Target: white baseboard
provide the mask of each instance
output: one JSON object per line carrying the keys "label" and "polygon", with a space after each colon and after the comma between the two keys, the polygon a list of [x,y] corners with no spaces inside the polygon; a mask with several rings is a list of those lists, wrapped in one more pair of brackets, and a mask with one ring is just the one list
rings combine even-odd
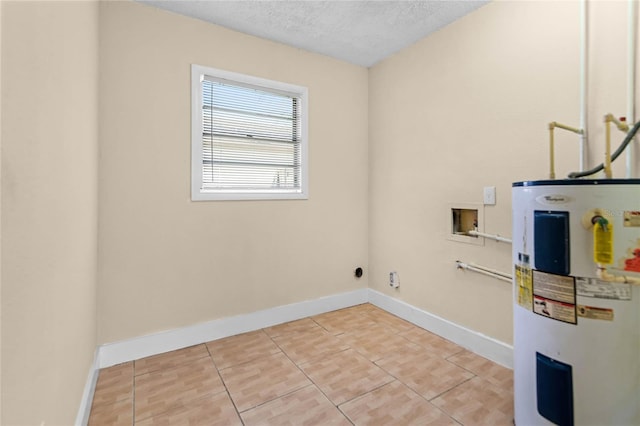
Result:
{"label": "white baseboard", "polygon": [[312,300],[280,306],[251,313],[212,321],[102,345],[97,348],[93,367],[89,374],[75,425],[86,425],[88,420],[99,369],[125,362],[182,348],[311,316],[368,302],[386,311],[451,341],[469,350],[508,368],[513,368],[513,347],[502,342],[454,323],[415,307],[407,303],[374,290],[365,288]]}
{"label": "white baseboard", "polygon": [[81,401],[80,407],[79,407],[75,422],[75,426],[86,426],[88,423],[97,380],[98,379],[99,365],[99,348],[96,348],[93,362],[90,368],[87,380],[84,389]]}
{"label": "white baseboard", "polygon": [[405,302],[386,295],[375,290],[369,289],[368,302],[384,310],[455,343],[477,354],[513,370],[513,346],[464,327],[415,307]]}
{"label": "white baseboard", "polygon": [[198,344],[291,321],[368,302],[368,289],[364,288],[345,293],[323,297],[318,299],[289,304],[247,314],[224,318],[180,328],[103,345],[99,347],[99,369],[125,362]]}

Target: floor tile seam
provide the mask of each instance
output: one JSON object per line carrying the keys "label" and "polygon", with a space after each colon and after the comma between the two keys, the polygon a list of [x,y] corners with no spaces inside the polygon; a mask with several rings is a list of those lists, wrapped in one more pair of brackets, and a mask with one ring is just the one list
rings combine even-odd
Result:
{"label": "floor tile seam", "polygon": [[132,395],[128,397],[117,398],[117,399],[107,402],[100,402],[96,404],[95,401],[95,397],[94,395],[94,400],[92,402],[91,411],[92,411],[97,408],[101,408],[104,406],[111,406],[123,401],[125,401],[129,399],[133,399],[133,392],[132,390]]}
{"label": "floor tile seam", "polygon": [[485,380],[481,375],[470,369],[462,365],[457,363],[454,361],[447,359],[451,357],[447,357],[445,360],[458,367],[464,369],[464,370],[469,372],[475,376],[478,377],[482,378]]}
{"label": "floor tile seam", "polygon": [[[315,383],[310,381],[309,383],[300,387],[295,388],[281,395],[276,396],[268,400],[262,402],[254,406],[248,408],[244,410],[240,411],[236,408],[238,415],[245,414],[249,411],[256,409],[279,399],[284,398],[296,392],[300,391],[309,387],[314,387],[319,390]],[[235,402],[234,405],[235,408]]]}
{"label": "floor tile seam", "polygon": [[[481,379],[493,385],[497,386],[501,386],[501,384],[497,383],[496,382],[500,382],[496,380],[495,383],[491,378],[493,376],[489,376],[482,373],[477,372],[466,367],[453,361],[447,359],[447,361],[448,361],[468,371],[476,376]],[[489,362],[491,362],[490,359]]]}
{"label": "floor tile seam", "polygon": [[462,349],[461,350],[456,352],[457,353],[452,354],[446,358],[456,357],[455,356],[461,355],[461,353],[466,351],[472,354],[479,356],[469,349],[462,347],[461,347]]}
{"label": "floor tile seam", "polygon": [[[279,354],[283,354],[296,368],[306,378],[309,383],[301,387],[298,387],[287,393],[286,395],[301,389],[308,386],[315,385],[315,384],[288,355],[285,351],[280,348],[277,344],[271,337],[267,335],[278,348],[279,348],[280,352],[271,355],[263,358],[273,357]],[[227,367],[224,369],[218,370],[218,374],[229,397],[242,423],[244,424],[244,420],[242,419],[241,414],[255,407],[251,407],[241,411],[236,404],[235,400],[231,396],[228,386],[221,372],[221,371],[232,367]],[[276,397],[257,405],[256,407],[266,403],[282,397],[282,395]],[[249,361],[246,363],[235,365],[243,365],[254,361]]]}
{"label": "floor tile seam", "polygon": [[[323,394],[326,399],[333,405],[338,409],[338,404],[335,403],[323,390],[321,386],[310,376],[306,373],[301,365],[310,364],[316,361],[315,359],[298,365],[295,361],[291,360],[296,366],[319,392]],[[340,351],[329,355],[332,356],[345,351],[352,349],[350,347]],[[348,417],[346,418],[353,424]],[[341,414],[343,412],[340,410]]]}
{"label": "floor tile seam", "polygon": [[118,384],[130,378],[134,375],[132,371],[131,375],[121,375],[118,377],[107,377],[99,374],[98,379],[96,383],[96,389],[103,387],[110,387]]}
{"label": "floor tile seam", "polygon": [[170,370],[175,368],[183,366],[190,363],[195,362],[207,357],[211,357],[207,351],[207,354],[199,356],[200,357],[190,359],[174,364],[162,366],[142,373],[134,373],[134,378],[146,375],[154,372]]}
{"label": "floor tile seam", "polygon": [[468,350],[461,346],[460,345],[460,350],[457,351],[443,358],[447,359],[450,358],[460,354],[466,350]]}
{"label": "floor tile seam", "polygon": [[[266,332],[264,328],[246,332],[244,332],[217,339],[206,341],[201,344],[205,345],[210,355],[213,356],[211,352],[211,346],[215,346],[219,342],[223,340],[231,339],[235,338],[239,338],[239,336],[255,334],[262,334],[263,336],[270,337]],[[247,342],[242,342],[238,343],[236,342],[231,346],[243,346],[247,344]],[[249,341],[250,345],[253,342]]]}
{"label": "floor tile seam", "polygon": [[[444,360],[445,359],[436,355],[431,355],[427,349],[420,346],[420,351],[416,351],[415,353],[407,355],[410,356],[418,358],[421,358],[426,356],[432,358],[436,358]],[[384,368],[382,366],[377,363],[383,361],[393,358],[392,357],[396,354],[393,352],[389,352],[389,353],[382,357],[376,360],[375,362],[380,368]]]}
{"label": "floor tile seam", "polygon": [[282,346],[274,339],[278,337],[279,336],[275,336],[273,337],[269,336],[269,337],[272,342],[287,358],[288,359],[298,367],[297,365],[290,357],[286,352]]}
{"label": "floor tile seam", "polygon": [[[313,321],[320,327],[331,334],[334,335],[334,333],[332,332],[324,326],[319,322],[312,316],[313,317],[307,317],[309,318]],[[358,313],[357,312],[354,314],[362,316],[366,316],[366,314]],[[340,332],[336,334],[344,334],[344,331],[340,331]],[[323,315],[325,314],[321,314],[319,315],[315,315],[318,316]],[[334,312],[336,311],[331,311],[327,313]]]}
{"label": "floor tile seam", "polygon": [[291,389],[282,394],[276,395],[267,400],[263,401],[258,404],[252,406],[240,411],[237,407],[236,409],[239,414],[243,414],[248,411],[274,401],[291,394],[304,388],[315,384],[311,382],[306,384],[302,384]]}
{"label": "floor tile seam", "polygon": [[[452,391],[477,377],[477,376],[473,375],[475,376],[466,379],[448,389],[429,399],[425,398],[427,401],[431,402],[440,397]],[[447,412],[449,416],[453,417],[453,415]],[[442,407],[441,410],[446,412]]]}
{"label": "floor tile seam", "polygon": [[374,363],[377,367],[381,369],[388,375],[392,377],[400,383],[407,387],[413,391],[417,393],[419,393],[412,388],[412,387],[399,377],[394,374],[390,371],[381,366],[376,363]]}
{"label": "floor tile seam", "polygon": [[[238,354],[247,356],[252,359],[253,359],[262,355],[266,352],[265,348],[261,348],[262,345],[248,345],[245,347],[241,348],[241,350],[237,350],[237,348],[231,351],[232,358],[236,358]],[[215,361],[215,355],[220,355],[220,354],[224,357],[230,358],[229,354],[225,354],[225,351],[218,351],[214,350],[210,354],[211,358]],[[270,343],[273,343],[272,339]],[[225,361],[224,359],[220,361]]]}
{"label": "floor tile seam", "polygon": [[[435,358],[439,358],[444,360],[444,358],[438,355],[434,355],[430,353],[427,349],[419,345],[415,345],[419,348],[415,350],[411,349],[408,351],[404,352],[407,356],[411,356],[420,357],[427,356]],[[389,359],[396,355],[399,352],[396,348],[384,353],[380,357],[375,359],[370,361],[378,363],[377,362]],[[414,351],[415,352],[410,353],[410,351]],[[409,342],[413,344],[415,343]]]}
{"label": "floor tile seam", "polygon": [[317,334],[321,334],[336,337],[339,335],[344,334],[342,333],[334,334],[319,326],[317,327],[313,327],[318,329],[318,331],[311,331],[307,330],[303,331],[293,331],[275,336],[271,336],[271,340],[279,346],[281,345],[277,341],[283,341],[290,342],[292,337],[301,337],[306,335],[311,336]]}
{"label": "floor tile seam", "polygon": [[340,407],[346,404],[356,400],[362,398],[368,394],[373,392],[379,389],[396,381],[406,386],[405,384],[395,377],[389,374],[389,376],[393,379],[389,381],[381,384],[361,394],[355,396],[348,400],[342,402],[338,405],[335,406],[340,409]]}
{"label": "floor tile seam", "polygon": [[[96,386],[95,388],[95,392],[96,394],[106,392],[117,390],[118,388],[122,388],[130,386],[130,383],[124,383],[124,380],[123,382],[107,385],[101,384],[101,386]],[[132,377],[127,379],[127,382],[133,381],[133,375]]]}
{"label": "floor tile seam", "polygon": [[346,348],[335,352],[329,353],[331,354],[318,355],[310,359],[300,363],[300,364],[294,362],[301,370],[303,366],[314,363],[320,360],[320,359],[332,357],[349,350],[356,350],[349,346]]}
{"label": "floor tile seam", "polygon": [[397,331],[399,330],[395,327],[385,322],[378,321],[374,320],[376,324],[387,329],[393,334],[399,335],[400,331],[404,331],[403,330]]}
{"label": "floor tile seam", "polygon": [[185,408],[186,404],[204,399],[208,397],[214,396],[225,391],[226,389],[221,391],[206,393],[201,395],[194,398],[190,398],[185,400],[180,400],[169,405],[167,409],[159,413],[153,414],[149,413],[145,416],[138,419],[136,419],[135,402],[135,397],[133,403],[133,425],[134,423],[146,420],[152,417],[162,416],[169,412],[174,410],[178,408]]}
{"label": "floor tile seam", "polygon": [[[345,418],[351,425],[356,426],[356,425],[355,421],[350,418],[340,407],[341,406],[336,406],[336,408]],[[331,400],[330,402],[333,404],[333,403]],[[343,405],[344,405],[344,403],[340,404]]]}
{"label": "floor tile seam", "polygon": [[220,374],[224,370],[231,368],[242,366],[249,363],[255,362],[260,359],[263,359],[275,356],[285,352],[278,346],[278,352],[271,354],[257,354],[253,357],[248,360],[243,361],[239,363],[235,364],[228,365],[222,368],[217,367],[214,360],[214,365]]}
{"label": "floor tile seam", "polygon": [[126,366],[127,364],[131,364],[131,369],[133,369],[133,364],[134,360],[130,360],[132,361],[126,361],[107,367],[103,367],[98,369],[99,373],[107,373],[107,375],[115,374],[117,374],[113,372],[118,370],[123,369],[123,370],[127,368]]}
{"label": "floor tile seam", "polygon": [[[205,347],[213,365],[217,372],[219,377],[221,380],[222,382],[222,376],[220,373],[220,369],[216,363],[211,352],[211,350],[207,344],[205,343],[204,342]],[[226,383],[225,385],[223,381],[223,384],[225,387],[226,390]]]}
{"label": "floor tile seam", "polygon": [[338,409],[339,409],[337,404],[335,404],[323,390],[322,388],[309,377],[307,376],[309,380],[310,380],[312,384],[327,400],[331,404]]}
{"label": "floor tile seam", "polygon": [[[446,390],[435,396],[431,398],[426,398],[412,386],[399,377],[395,375],[390,371],[382,366],[377,364],[374,364],[387,373],[388,375],[393,377],[399,382],[405,386],[425,400],[433,405],[437,408],[440,408],[434,405],[431,401],[441,395],[452,390],[458,386],[478,376],[474,375],[472,377],[468,378]],[[450,417],[452,416],[448,413],[444,412]],[[441,411],[445,411],[441,409]]]}
{"label": "floor tile seam", "polygon": [[[134,381],[134,390],[136,386],[142,389],[154,389],[166,386],[173,386],[177,383],[181,386],[186,387],[186,390],[197,388],[200,383],[209,376],[213,376],[214,371],[220,379],[220,375],[215,366],[211,366],[212,371],[207,367],[199,369],[195,371],[187,372],[189,374],[182,374],[178,371],[171,371],[172,377],[161,376],[160,370],[150,374],[155,374],[159,376],[155,377],[137,376],[142,379]],[[199,381],[195,382],[196,377]]]}
{"label": "floor tile seam", "polygon": [[[443,409],[433,404],[430,400],[426,398],[420,393],[409,385],[398,378],[397,378],[389,373],[395,380],[384,384],[364,394],[354,398],[339,405],[338,409],[343,405],[356,400],[362,398],[368,394],[387,385],[396,381],[407,388],[410,392],[414,394],[422,400],[423,400],[432,407],[443,413],[447,417],[457,423],[461,425],[463,424],[459,422]],[[449,392],[446,391],[442,393]]]}
{"label": "floor tile seam", "polygon": [[322,329],[328,332],[328,330],[317,321],[312,317],[314,316],[309,316],[311,317],[307,317],[310,319]]}
{"label": "floor tile seam", "polygon": [[455,414],[450,413],[443,408],[442,408],[435,406],[439,409],[444,413],[451,419],[455,422],[461,425],[461,426],[465,426],[465,425],[460,417],[460,419],[457,417],[453,415]]}
{"label": "floor tile seam", "polygon": [[99,411],[105,408],[109,407],[113,407],[118,404],[129,400],[133,403],[133,396],[130,397],[116,400],[112,402],[99,404],[97,405],[92,405],[90,412],[90,414],[92,414],[97,411]]}
{"label": "floor tile seam", "polygon": [[343,340],[343,342],[360,355],[367,359],[369,361],[377,366],[376,362],[386,358],[386,354],[384,355],[379,356],[379,358],[372,359],[367,355],[369,354],[365,353],[347,342]]}
{"label": "floor tile seam", "polygon": [[235,402],[231,396],[228,386],[223,377],[221,373],[221,369],[218,368],[211,352],[211,350],[208,345],[205,344],[205,346],[213,364],[219,379],[229,400],[230,400],[237,415],[241,422],[244,426],[244,422],[241,417],[237,406]]}
{"label": "floor tile seam", "polygon": [[231,399],[233,404],[236,409],[236,412],[238,412],[236,407],[235,406],[235,404],[231,398],[229,390],[227,384],[224,379],[220,371],[215,364],[215,360],[214,362],[212,358],[212,361],[216,370],[216,372],[224,389],[227,393],[229,397],[229,399]]}
{"label": "floor tile seam", "polygon": [[[436,335],[436,336],[441,338],[454,345],[459,346],[460,349],[453,353],[449,354],[445,356],[442,356],[438,355],[442,358],[447,359],[456,355],[457,355],[466,350],[465,348]],[[401,333],[397,333],[397,335],[404,338],[409,341],[409,342],[417,345],[424,349],[431,349],[431,348],[415,340],[413,340],[407,337],[402,335]],[[428,332],[430,331],[426,330],[424,331]]]}
{"label": "floor tile seam", "polygon": [[[360,339],[368,337],[360,334],[363,330],[367,330],[368,328],[372,328],[377,326],[377,324],[375,325],[371,325],[358,330],[358,334],[356,334],[352,332],[344,332],[338,335],[336,335],[336,337],[341,336],[343,336],[339,338],[344,341],[344,338]],[[386,330],[382,332],[390,335],[397,336],[398,336],[398,334],[391,331],[385,331],[389,329],[385,327],[382,327],[386,329]],[[405,340],[409,340],[407,339],[405,338]]]}
{"label": "floor tile seam", "polygon": [[[489,385],[499,389],[499,390],[504,391],[504,384],[497,383],[491,380],[486,377],[473,373],[471,373],[475,376],[472,378],[476,378]],[[510,392],[513,393],[512,389]]]}
{"label": "floor tile seam", "polygon": [[[301,365],[306,364],[313,362],[322,357],[331,356],[349,349],[352,347],[338,337],[327,332],[332,336],[337,338],[341,340],[344,344],[348,346],[347,348],[328,354],[321,355],[317,355],[312,358],[300,363],[297,362],[289,356],[284,347],[283,347],[273,338],[271,338],[273,343],[279,348],[282,353],[284,353],[287,358],[293,363],[302,371]],[[310,318],[312,317],[307,317]]]}
{"label": "floor tile seam", "polygon": [[[325,397],[330,402],[335,405],[327,395],[322,390],[320,386],[306,373],[302,367],[303,364],[308,364],[312,362],[313,361],[309,361],[304,363],[299,364],[295,361],[281,348],[282,351],[285,355],[295,366],[304,376],[305,377],[309,380],[310,384],[316,387]],[[280,347],[277,343],[278,342],[273,342]],[[346,350],[348,349],[343,349]]]}
{"label": "floor tile seam", "polygon": [[231,395],[225,383],[223,381],[224,390],[227,396],[233,407],[238,418],[243,426],[245,425],[244,419],[243,419],[237,406],[236,403],[231,396]]}

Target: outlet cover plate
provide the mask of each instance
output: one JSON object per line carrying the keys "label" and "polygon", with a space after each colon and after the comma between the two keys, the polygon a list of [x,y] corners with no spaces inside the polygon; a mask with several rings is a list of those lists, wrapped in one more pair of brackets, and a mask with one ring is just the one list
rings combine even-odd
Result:
{"label": "outlet cover plate", "polygon": [[496,187],[494,186],[487,186],[489,187],[484,187],[484,204],[487,205],[495,205],[496,203]]}

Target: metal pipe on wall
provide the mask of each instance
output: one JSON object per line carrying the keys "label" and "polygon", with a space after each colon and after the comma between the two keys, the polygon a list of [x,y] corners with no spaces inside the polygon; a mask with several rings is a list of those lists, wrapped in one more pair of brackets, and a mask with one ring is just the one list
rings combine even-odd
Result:
{"label": "metal pipe on wall", "polygon": [[469,235],[482,237],[491,239],[495,240],[499,242],[512,243],[512,240],[508,238],[500,236],[501,235],[495,234],[489,234],[472,230],[467,232]]}
{"label": "metal pipe on wall", "polygon": [[588,97],[588,24],[588,0],[582,0],[580,4],[580,122],[579,126],[583,131],[580,135],[580,153],[579,170],[583,171],[587,168],[588,160],[588,141],[587,137],[588,133],[588,113],[587,109]]}
{"label": "metal pipe on wall", "polygon": [[[627,83],[627,123],[635,123],[636,72],[637,26],[637,0],[628,0],[628,60]],[[634,178],[636,175],[636,144],[634,139],[627,148],[626,165],[626,178]]]}
{"label": "metal pipe on wall", "polygon": [[489,276],[503,281],[511,283],[513,279],[511,275],[489,268],[480,265],[472,264],[465,263],[460,261],[456,261],[456,267],[459,269],[469,270],[473,272],[479,273],[483,275]]}

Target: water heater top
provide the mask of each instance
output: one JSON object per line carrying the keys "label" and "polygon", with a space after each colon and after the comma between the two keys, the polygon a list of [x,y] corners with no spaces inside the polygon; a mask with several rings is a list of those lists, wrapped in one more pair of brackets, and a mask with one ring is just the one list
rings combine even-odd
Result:
{"label": "water heater top", "polygon": [[528,181],[514,182],[511,187],[549,186],[567,186],[590,185],[640,185],[640,179],[564,179],[560,180],[546,180]]}

